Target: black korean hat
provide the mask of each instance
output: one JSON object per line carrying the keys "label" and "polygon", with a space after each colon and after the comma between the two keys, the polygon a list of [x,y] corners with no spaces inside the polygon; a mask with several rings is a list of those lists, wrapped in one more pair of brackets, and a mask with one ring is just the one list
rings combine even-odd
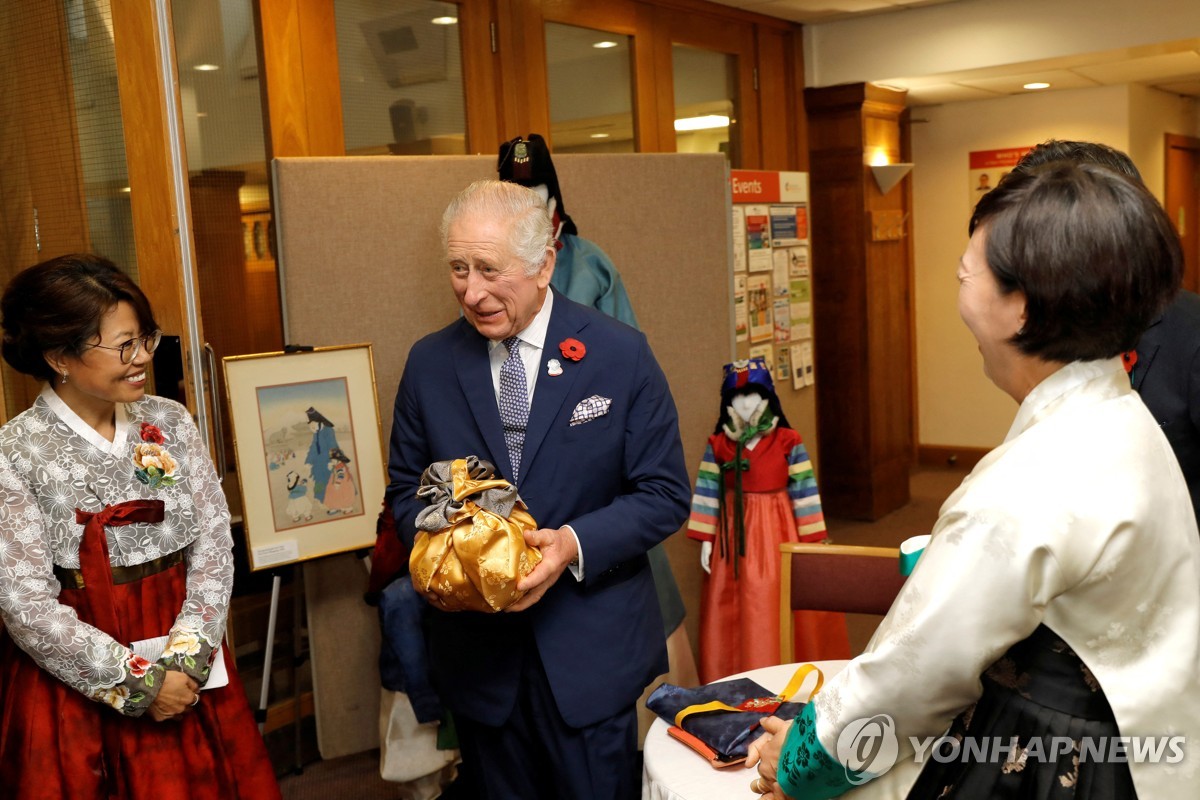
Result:
{"label": "black korean hat", "polygon": [[532,188],[545,184],[551,197],[555,199],[557,220],[562,225],[559,234],[579,235],[575,224],[566,211],[555,169],[549,149],[543,137],[533,132],[524,139],[519,136],[500,145],[497,167],[499,179]]}

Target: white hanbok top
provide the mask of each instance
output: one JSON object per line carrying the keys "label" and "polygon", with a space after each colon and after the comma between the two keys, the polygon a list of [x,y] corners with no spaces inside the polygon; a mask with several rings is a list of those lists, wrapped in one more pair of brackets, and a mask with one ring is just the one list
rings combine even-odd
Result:
{"label": "white hanbok top", "polygon": [[[111,443],[86,424],[47,386],[31,407],[0,428],[0,614],[11,638],[43,669],[89,697],[101,699],[106,688],[137,681],[127,668],[130,650],[96,628],[79,620],[74,609],[57,601],[61,587],[53,567],[78,568],[83,525],[76,522],[75,509],[96,512],[110,505],[139,499],[164,501],[163,523],[135,523],[105,529],[111,566],[133,566],[184,550],[188,593],[168,635],[198,638],[202,664],[192,677],[206,674],[207,657],[224,633],[234,573],[230,519],[225,498],[204,444],[185,406],[151,395],[137,402],[116,405],[116,431]],[[139,435],[145,422],[160,432],[170,475],[147,481],[146,461],[134,463],[135,447],[148,443]]]}
{"label": "white hanbok top", "polygon": [[1186,483],[1165,437],[1132,387],[1119,359],[1069,364],[1048,377],[1025,398],[1004,442],[986,456],[943,505],[929,545],[864,653],[830,681],[816,697],[816,737],[829,754],[835,754],[839,735],[853,721],[885,712],[894,719],[901,754],[895,768],[845,795],[854,798],[904,798],[919,772],[908,737],[937,737],[982,694],[981,674],[1012,646],[1044,624],[1061,637],[1092,671],[1112,708],[1122,737],[1186,736],[1186,757],[1176,764],[1130,762],[1131,775],[1140,798],[1192,800],[1200,777],[1200,541]]}

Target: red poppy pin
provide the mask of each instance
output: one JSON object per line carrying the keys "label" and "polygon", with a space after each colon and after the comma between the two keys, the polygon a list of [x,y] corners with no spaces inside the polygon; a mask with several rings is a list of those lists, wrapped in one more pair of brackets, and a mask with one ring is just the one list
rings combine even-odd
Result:
{"label": "red poppy pin", "polygon": [[160,445],[165,442],[165,438],[159,428],[149,423],[142,422],[140,426],[140,437],[142,441]]}
{"label": "red poppy pin", "polygon": [[567,338],[559,344],[560,351],[564,357],[573,361],[580,361],[586,354],[586,348],[584,344],[578,340],[573,338]]}
{"label": "red poppy pin", "polygon": [[1122,359],[1125,370],[1127,373],[1131,373],[1137,362],[1137,353],[1135,349],[1122,354]]}

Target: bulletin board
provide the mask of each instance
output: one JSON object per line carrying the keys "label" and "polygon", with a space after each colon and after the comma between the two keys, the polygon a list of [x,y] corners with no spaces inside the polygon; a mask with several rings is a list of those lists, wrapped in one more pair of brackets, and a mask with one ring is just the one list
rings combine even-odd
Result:
{"label": "bulletin board", "polygon": [[[385,443],[390,433],[395,393],[409,349],[417,339],[452,322],[458,315],[438,230],[443,210],[456,193],[476,179],[496,177],[496,156],[449,156],[441,157],[366,157],[277,159],[274,164],[276,222],[286,338],[289,343],[325,346],[371,341]],[[722,365],[733,358],[729,168],[723,154],[561,154],[553,157],[566,207],[583,237],[597,243],[619,268],[640,325],[666,375],[679,412],[685,455],[692,480],[717,417]],[[313,562],[305,565],[313,636],[325,643],[313,655],[320,750],[325,759],[377,746],[377,705],[350,709],[343,693],[320,693],[320,684],[375,658],[360,642],[379,638],[373,610],[357,621],[346,610],[354,606],[338,593],[362,591],[345,579],[329,580],[315,571],[344,570],[352,577],[354,566]],[[686,604],[689,638],[697,643],[701,576],[697,547],[680,533],[665,545]],[[327,620],[322,608],[339,608],[335,619]]]}
{"label": "bulletin board", "polygon": [[816,464],[817,440],[815,385],[817,378],[813,334],[813,274],[808,173],[733,169],[731,175],[734,333],[738,358],[763,357],[770,367],[777,395],[790,424],[801,434]]}

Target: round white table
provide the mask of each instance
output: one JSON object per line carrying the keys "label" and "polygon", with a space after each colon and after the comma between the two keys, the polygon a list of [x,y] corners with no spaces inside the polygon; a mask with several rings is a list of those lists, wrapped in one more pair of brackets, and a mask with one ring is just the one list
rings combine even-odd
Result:
{"label": "round white table", "polygon": [[[642,800],[754,800],[758,796],[749,788],[758,771],[738,765],[716,770],[692,749],[667,735],[668,725],[661,719],[656,719],[647,733],[643,749],[644,762]],[[771,692],[781,692],[800,664],[785,664],[748,671],[728,678],[749,677]],[[841,670],[849,661],[821,661],[813,663],[820,668],[826,681]],[[813,679],[810,675],[799,694],[804,697],[811,691]]]}

